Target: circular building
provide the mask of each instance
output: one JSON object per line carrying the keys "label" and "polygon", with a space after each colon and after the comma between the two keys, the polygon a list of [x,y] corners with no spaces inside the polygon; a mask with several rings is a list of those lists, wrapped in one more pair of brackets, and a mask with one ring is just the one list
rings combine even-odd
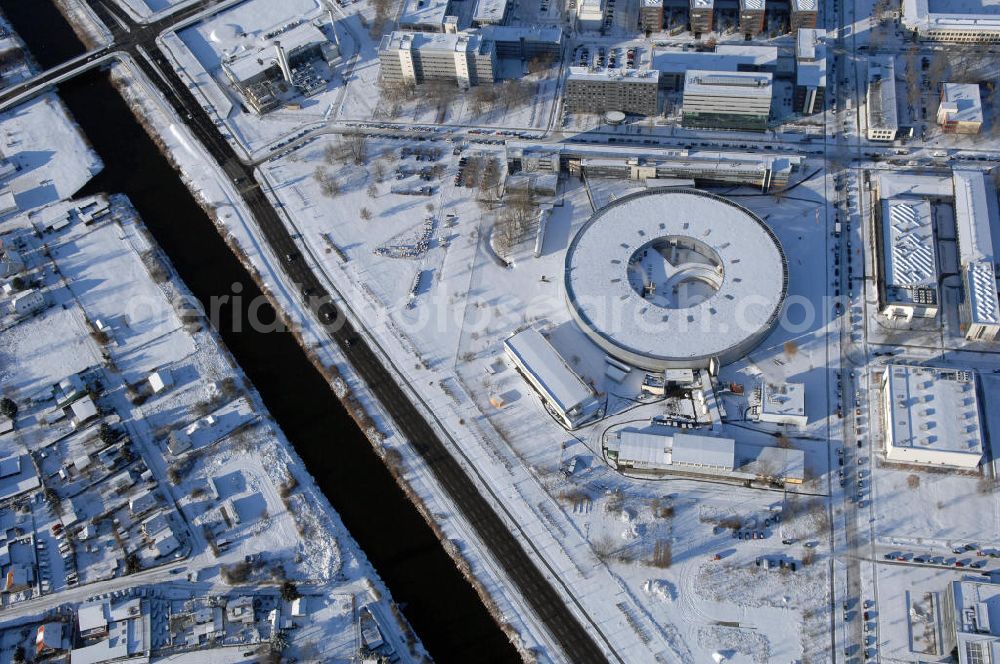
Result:
{"label": "circular building", "polygon": [[724,365],[743,356],[764,339],[778,321],[787,287],[787,265],[780,243],[764,222],[750,211],[731,201],[699,190],[658,188],[626,195],[596,211],[575,236],[568,249],[565,266],[565,287],[568,306],[576,322],[596,344],[618,360],[648,370],[658,371],[669,368],[705,368],[714,359]]}

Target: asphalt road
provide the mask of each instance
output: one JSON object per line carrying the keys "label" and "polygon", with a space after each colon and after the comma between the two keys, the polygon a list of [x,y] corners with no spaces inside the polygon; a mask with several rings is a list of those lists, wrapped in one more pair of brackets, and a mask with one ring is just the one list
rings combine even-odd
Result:
{"label": "asphalt road", "polygon": [[[327,331],[394,421],[397,427],[423,459],[439,484],[491,552],[496,561],[562,649],[566,658],[575,663],[607,661],[602,649],[591,635],[595,633],[612,653],[610,644],[597,625],[590,623],[586,628],[579,622],[556,589],[532,560],[401,387],[369,346],[332,302],[332,298],[300,255],[290,234],[254,179],[252,167],[244,165],[156,45],[155,37],[169,26],[165,19],[149,26],[138,26],[125,14],[98,0],[87,0],[114,35],[118,49],[129,53],[148,79],[157,87],[234,184],[274,253],[281,258],[284,271],[309,299],[311,309],[327,326]],[[205,2],[185,14],[202,10],[212,3]],[[555,570],[547,569],[550,578],[557,578]]]}

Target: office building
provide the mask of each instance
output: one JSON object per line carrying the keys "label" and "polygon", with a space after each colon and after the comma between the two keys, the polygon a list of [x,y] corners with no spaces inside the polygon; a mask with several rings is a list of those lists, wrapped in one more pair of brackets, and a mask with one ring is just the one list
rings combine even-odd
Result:
{"label": "office building", "polygon": [[886,460],[902,463],[972,469],[978,466],[983,456],[983,434],[974,374],[968,371],[949,368],[888,364],[882,372],[879,387],[879,396]]}
{"label": "office building", "polygon": [[706,71],[766,72],[775,73],[777,69],[778,49],[772,46],[767,46],[736,44],[723,44],[717,46],[714,51],[681,50],[671,47],[654,49],[651,60],[651,67],[659,71],[661,87],[668,90],[682,90],[687,71],[692,69]]}
{"label": "office building", "polygon": [[807,115],[823,111],[824,107],[827,71],[826,51],[827,50],[823,32],[817,29],[803,28],[798,31],[796,39],[795,62],[795,85],[793,95],[793,111]]}
{"label": "office building", "polygon": [[689,11],[689,19],[691,31],[697,35],[703,33],[707,33],[713,31],[714,19],[714,0],[690,0]]}
{"label": "office building", "polygon": [[819,0],[790,0],[790,28],[793,33],[803,28],[808,28],[812,29],[817,27]]}
{"label": "office building", "polygon": [[997,607],[1000,603],[1000,585],[991,579],[968,577],[962,579],[950,581],[941,604],[941,643],[939,653],[955,653],[954,661],[960,664],[994,664],[1000,655],[1000,621],[996,615]]}
{"label": "office building", "polygon": [[983,113],[979,84],[943,83],[941,93],[941,98],[937,114],[937,121],[944,133],[973,134],[979,134],[983,121]]}
{"label": "office building", "polygon": [[395,31],[389,35],[384,36],[379,47],[382,80],[392,83],[418,85],[428,81],[452,81],[463,89],[483,83],[491,83],[495,81],[496,54],[493,42],[482,39],[480,35],[462,33],[458,34],[406,32]]}
{"label": "office building", "polygon": [[516,58],[524,60],[529,60],[536,57],[549,57],[557,59],[561,52],[563,37],[562,29],[558,27],[525,27],[503,26],[486,26],[480,30],[480,35],[484,40],[493,42],[497,58]]}
{"label": "office building", "polygon": [[955,219],[958,233],[959,262],[963,280],[963,301],[960,307],[960,315],[966,338],[971,341],[994,341],[1000,334],[1000,304],[998,300],[994,252],[991,227],[997,221],[997,200],[995,188],[982,171],[953,170]]}
{"label": "office building", "polygon": [[764,32],[765,28],[765,0],[740,0],[739,5],[739,28],[740,32],[746,35],[755,36]]}
{"label": "office building", "polygon": [[577,12],[577,22],[580,30],[597,30],[601,29],[604,20],[605,10],[604,0],[580,0]]}
{"label": "office building", "polygon": [[772,73],[728,72],[724,73],[696,70],[689,70],[686,74],[684,86],[682,116],[682,127],[755,131],[765,131],[768,126],[772,95]]}
{"label": "office building", "polygon": [[609,111],[619,111],[624,113],[649,116],[656,115],[658,107],[657,103],[659,87],[659,72],[655,70],[615,69],[592,70],[582,67],[571,67],[567,76],[564,99],[564,106],[567,111],[575,113],[601,113]]}
{"label": "office building", "polygon": [[866,101],[867,139],[874,141],[895,141],[898,131],[898,121],[894,58],[891,54],[883,56],[873,56],[869,59]]}
{"label": "office building", "polygon": [[931,207],[927,199],[914,197],[898,197],[881,200],[873,219],[875,226],[873,233],[876,249],[876,280],[880,314],[892,319],[909,320],[936,316],[939,309],[938,274]]}
{"label": "office building", "polygon": [[805,412],[805,388],[804,384],[790,383],[776,384],[763,380],[750,396],[750,414],[754,421],[798,427],[805,427],[807,423],[807,416]]}
{"label": "office building", "polygon": [[510,5],[508,0],[477,0],[472,20],[473,26],[480,27],[491,25],[500,25],[505,24]]}
{"label": "office building", "polygon": [[903,0],[901,23],[924,40],[963,43],[1000,43],[1000,6],[991,0]]}
{"label": "office building", "polygon": [[663,30],[664,24],[664,4],[663,0],[640,0],[639,11],[640,28],[647,33],[659,32]]}

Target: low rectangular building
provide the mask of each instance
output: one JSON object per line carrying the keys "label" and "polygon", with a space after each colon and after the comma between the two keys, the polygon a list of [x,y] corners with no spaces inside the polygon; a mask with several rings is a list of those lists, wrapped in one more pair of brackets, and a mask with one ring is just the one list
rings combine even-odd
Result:
{"label": "low rectangular building", "polygon": [[615,463],[619,468],[629,468],[639,470],[662,470],[669,469],[671,465],[671,459],[670,450],[672,442],[671,436],[655,433],[625,429],[617,432],[608,443],[607,447],[609,459]]}
{"label": "low rectangular building", "polygon": [[472,20],[474,26],[479,27],[494,25],[503,25],[506,21],[510,5],[508,0],[477,0]]}
{"label": "low rectangular building", "polygon": [[908,320],[936,316],[939,309],[936,247],[930,204],[925,198],[884,198],[874,219],[876,224],[873,234],[877,254],[876,275],[880,314],[889,318]]}
{"label": "low rectangular building", "polygon": [[777,424],[805,427],[808,421],[804,406],[805,400],[805,388],[803,384],[793,383],[773,384],[766,380],[761,382],[754,394],[751,403],[751,414],[756,421]]}
{"label": "low rectangular building", "polygon": [[796,39],[795,64],[795,86],[793,94],[793,111],[807,115],[823,111],[824,107],[827,72],[825,33],[817,29],[803,28],[798,31]]}
{"label": "low rectangular building", "polygon": [[898,122],[894,56],[872,56],[869,61],[866,100],[867,138],[873,141],[895,141],[898,131]]}
{"label": "low rectangular building", "polygon": [[731,471],[735,468],[735,441],[731,439],[688,433],[678,432],[673,435],[673,442],[671,450],[671,463],[676,466],[684,466],[695,468]]}
{"label": "low rectangular building", "polygon": [[450,0],[404,0],[403,8],[398,21],[399,29],[406,31],[429,32],[445,32],[446,19],[450,16]]}
{"label": "low rectangular building", "polygon": [[995,188],[982,171],[958,169],[953,171],[955,217],[958,236],[959,259],[963,280],[963,301],[960,307],[960,315],[966,338],[971,341],[995,341],[1000,335],[1000,298],[998,294],[995,269],[995,255],[992,240],[992,226],[997,220],[997,200]]}
{"label": "low rectangular building", "polygon": [[571,67],[567,77],[564,98],[564,106],[567,111],[575,113],[603,113],[609,111],[619,111],[624,113],[649,116],[656,115],[658,111],[659,72],[655,70],[617,69],[607,69],[593,70],[583,67]]}
{"label": "low rectangular building", "polygon": [[696,70],[722,72],[776,72],[778,60],[778,47],[769,46],[734,44],[720,44],[712,51],[683,50],[673,47],[658,48],[653,51],[651,67],[660,71],[660,86],[671,90],[682,89],[688,70]]}
{"label": "low rectangular building", "polygon": [[497,58],[518,58],[524,60],[529,60],[536,57],[550,57],[554,61],[561,53],[563,38],[562,28],[556,27],[526,27],[504,26],[486,26],[480,30],[480,34],[483,39],[494,43]]}
{"label": "low rectangular building", "polygon": [[886,460],[897,462],[971,469],[978,466],[983,456],[983,434],[974,374],[970,371],[947,368],[887,364],[880,380],[879,394]]}
{"label": "low rectangular building", "polygon": [[682,126],[693,128],[706,128],[757,131],[767,131],[773,89],[771,73],[734,72],[721,73],[697,70],[690,70],[686,73],[683,97]]}
{"label": "low rectangular building", "polygon": [[941,93],[941,98],[937,114],[937,121],[945,133],[976,134],[980,132],[983,121],[983,112],[979,84],[943,83]]}
{"label": "low rectangular building", "polygon": [[550,412],[568,429],[574,429],[603,415],[603,408],[594,391],[569,365],[541,333],[533,328],[528,328],[504,340],[504,346],[507,356],[529,384],[535,389]]}

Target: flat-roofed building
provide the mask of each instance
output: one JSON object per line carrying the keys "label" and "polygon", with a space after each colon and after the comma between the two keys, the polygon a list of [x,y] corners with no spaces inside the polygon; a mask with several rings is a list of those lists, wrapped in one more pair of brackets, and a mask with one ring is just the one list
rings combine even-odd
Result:
{"label": "flat-roofed building", "polygon": [[656,115],[658,110],[659,74],[658,70],[616,69],[606,69],[594,70],[582,67],[571,67],[567,77],[564,96],[564,105],[567,111],[577,113],[603,113],[609,111],[618,111],[631,114],[650,116]]}
{"label": "flat-roofed building", "polygon": [[640,28],[644,31],[650,33],[662,31],[664,26],[664,0],[640,0],[639,11]]}
{"label": "flat-roofed building", "polygon": [[980,132],[983,121],[983,112],[979,84],[943,83],[941,93],[941,98],[937,114],[937,121],[944,133],[976,134]]}
{"label": "flat-roofed building", "polygon": [[560,54],[563,42],[563,33],[561,28],[555,27],[486,26],[480,30],[480,34],[483,39],[494,43],[497,58],[516,58],[527,60],[537,57],[547,56],[556,59]]}
{"label": "flat-roofed building", "polygon": [[983,432],[974,375],[971,371],[948,368],[887,364],[882,373],[879,389],[879,394],[885,453],[887,460],[895,462],[961,468],[976,468],[983,458]]}
{"label": "flat-roofed building", "polygon": [[817,29],[803,28],[798,31],[796,39],[795,62],[795,85],[793,93],[793,111],[807,115],[822,111],[824,107],[827,71],[825,32]]}
{"label": "flat-roofed building", "polygon": [[503,25],[506,21],[510,5],[508,0],[477,0],[472,20],[473,26],[480,27],[491,25]]}
{"label": "flat-roofed building", "polygon": [[1000,584],[988,579],[971,577],[952,581],[947,586],[941,610],[942,623],[940,652],[957,654],[954,660],[959,664],[996,664],[1000,655],[1000,617],[996,616],[1000,604]]}
{"label": "flat-roofed building", "polygon": [[975,341],[994,341],[1000,334],[1000,303],[998,297],[991,226],[997,220],[997,201],[995,188],[982,171],[955,169],[953,173],[955,204],[955,217],[958,234],[959,259],[962,272],[964,297],[960,312],[966,338]]}
{"label": "flat-roofed building", "polygon": [[817,22],[819,5],[818,0],[790,0],[790,28],[793,33],[803,28],[817,28]]}
{"label": "flat-roofed building", "polygon": [[714,22],[714,0],[690,0],[689,7],[689,19],[691,31],[697,34],[713,31]]}
{"label": "flat-roofed building", "polygon": [[433,32],[445,32],[450,14],[450,0],[404,0],[403,8],[398,21],[399,28],[404,31]]}
{"label": "flat-roofed building", "polygon": [[993,0],[903,0],[901,21],[905,27],[917,33],[921,38],[934,41],[968,43],[1000,43],[1000,5]]}
{"label": "flat-roofed building", "polygon": [[605,5],[604,0],[580,0],[577,11],[577,23],[580,30],[599,30],[603,24],[605,12]]}
{"label": "flat-roofed building", "polygon": [[889,318],[908,320],[936,316],[939,309],[938,275],[933,224],[930,204],[925,198],[901,197],[883,199],[873,220],[876,226],[873,233],[877,254],[876,275],[880,314]]}
{"label": "flat-roofed building", "polygon": [[755,36],[763,32],[765,28],[765,0],[740,0],[739,5],[739,31],[747,35]]}
{"label": "flat-roofed building", "polygon": [[379,50],[382,77],[386,82],[414,85],[418,85],[428,81],[453,81],[463,89],[483,83],[491,83],[495,81],[496,53],[493,42],[485,40],[478,34],[444,34],[394,31],[382,39]]}
{"label": "flat-roofed building", "polygon": [[790,447],[763,446],[756,449],[756,455],[746,461],[740,470],[754,475],[761,480],[786,484],[801,484],[805,478],[805,455],[803,450]]}
{"label": "flat-roofed building", "polygon": [[272,111],[282,105],[281,91],[283,87],[290,87],[307,98],[325,89],[328,82],[321,73],[315,70],[314,64],[321,63],[330,68],[340,57],[339,46],[329,40],[320,28],[309,22],[303,22],[261,42],[257,48],[235,57],[228,58],[222,62],[222,70],[230,82],[253,112],[259,115]]}
{"label": "flat-roofed building", "polygon": [[724,73],[696,70],[690,70],[686,73],[683,96],[682,123],[683,127],[763,131],[767,130],[773,90],[771,73],[731,72]]}
{"label": "flat-roofed building", "polygon": [[778,47],[769,46],[734,44],[720,44],[712,51],[687,51],[669,47],[655,49],[651,59],[651,67],[659,71],[661,87],[671,90],[682,89],[686,74],[690,70],[725,72],[776,72],[778,59]]}
{"label": "flat-roofed building", "polygon": [[672,443],[672,437],[664,434],[628,429],[624,429],[616,432],[606,444],[606,448],[609,460],[615,463],[618,468],[629,468],[639,470],[665,470],[670,468],[671,464],[670,450]]}
{"label": "flat-roofed building", "polygon": [[874,141],[894,141],[898,132],[898,123],[894,55],[873,56],[869,59],[868,74],[868,84],[866,97],[867,139]]}
{"label": "flat-roofed building", "polygon": [[671,463],[676,466],[686,466],[691,468],[710,469],[732,471],[735,467],[735,443],[733,439],[696,434],[678,432],[673,435],[673,442],[671,450]]}
{"label": "flat-roofed building", "polygon": [[797,383],[787,383],[777,384],[764,380],[753,393],[750,401],[751,415],[755,421],[799,427],[805,427],[808,421],[805,409],[805,385]]}
{"label": "flat-roofed building", "polygon": [[549,412],[566,428],[573,429],[603,416],[603,406],[592,388],[583,381],[542,334],[534,328],[528,328],[504,340],[504,346],[507,356],[529,384],[535,389]]}

